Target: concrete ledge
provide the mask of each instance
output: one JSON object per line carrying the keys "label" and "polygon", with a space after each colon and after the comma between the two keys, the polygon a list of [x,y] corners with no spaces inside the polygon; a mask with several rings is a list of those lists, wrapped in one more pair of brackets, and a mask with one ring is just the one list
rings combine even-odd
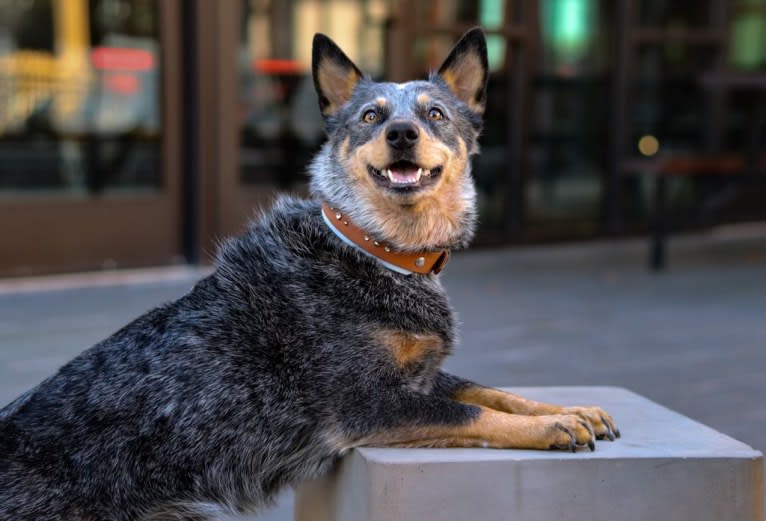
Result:
{"label": "concrete ledge", "polygon": [[301,486],[296,493],[296,521],[525,521],[571,520],[576,521],[764,521],[764,478],[763,455],[744,444],[629,391],[613,387],[510,388],[529,398],[567,405],[601,405],[613,415],[623,433],[622,438],[614,442],[597,442],[597,451],[562,452],[477,449],[359,449],[351,452],[330,476]]}

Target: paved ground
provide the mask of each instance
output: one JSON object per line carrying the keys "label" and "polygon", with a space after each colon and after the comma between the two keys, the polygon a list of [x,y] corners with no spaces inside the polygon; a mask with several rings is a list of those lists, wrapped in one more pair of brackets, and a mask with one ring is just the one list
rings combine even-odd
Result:
{"label": "paved ground", "polygon": [[[658,276],[645,271],[645,243],[637,241],[469,252],[455,257],[443,276],[462,321],[462,347],[447,364],[450,370],[487,384],[513,386],[536,385],[617,385],[627,387],[766,452],[766,228],[750,227],[671,241],[670,271]],[[116,286],[109,278],[57,279],[54,290],[42,290],[38,281],[0,283],[0,405],[7,402],[54,371],[63,362],[149,308],[186,292],[201,272],[193,269],[174,269],[135,274]],[[289,496],[262,518],[274,521],[291,519]]]}

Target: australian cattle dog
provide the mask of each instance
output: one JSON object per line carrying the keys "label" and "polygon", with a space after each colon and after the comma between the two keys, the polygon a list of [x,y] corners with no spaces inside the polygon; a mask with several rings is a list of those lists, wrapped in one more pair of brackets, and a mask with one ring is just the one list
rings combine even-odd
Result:
{"label": "australian cattle dog", "polygon": [[476,28],[463,36],[437,71],[426,80],[397,83],[376,82],[364,75],[332,40],[320,34],[314,37],[312,73],[329,138],[310,166],[312,200],[282,197],[243,234],[220,246],[213,273],[178,300],[152,310],[63,366],[59,371],[0,411],[0,519],[7,521],[65,521],[202,520],[263,509],[280,489],[323,474],[346,452],[358,446],[437,447],[474,447],[577,450],[620,435],[610,415],[598,407],[565,407],[541,403],[467,381],[439,369],[456,339],[456,320],[438,276],[452,251],[466,247],[473,235],[476,219],[476,194],[470,171],[485,108],[488,65],[484,33]]}

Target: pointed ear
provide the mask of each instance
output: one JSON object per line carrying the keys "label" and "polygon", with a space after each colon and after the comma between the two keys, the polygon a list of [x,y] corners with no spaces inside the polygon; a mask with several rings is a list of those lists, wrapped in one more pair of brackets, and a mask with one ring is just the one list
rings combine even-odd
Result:
{"label": "pointed ear", "polygon": [[452,50],[438,71],[438,76],[442,79],[453,94],[475,112],[482,114],[485,110],[488,75],[488,65],[486,39],[482,30],[477,27],[466,32]]}
{"label": "pointed ear", "polygon": [[319,99],[320,110],[325,117],[334,114],[343,104],[349,100],[356,85],[363,76],[361,72],[334,42],[324,34],[316,33],[313,40],[312,57],[312,70],[314,83]]}

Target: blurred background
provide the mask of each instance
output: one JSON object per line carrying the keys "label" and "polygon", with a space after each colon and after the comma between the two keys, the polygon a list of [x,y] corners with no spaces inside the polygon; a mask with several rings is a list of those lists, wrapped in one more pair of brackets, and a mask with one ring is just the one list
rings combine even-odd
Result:
{"label": "blurred background", "polygon": [[317,30],[332,36],[369,75],[398,81],[421,77],[438,65],[463,31],[478,24],[487,30],[491,73],[483,152],[474,165],[480,197],[481,226],[477,244],[490,245],[630,236],[651,231],[658,203],[674,229],[707,229],[713,225],[766,219],[761,154],[766,95],[766,0],[272,0],[0,0],[0,276],[205,262],[218,238],[240,231],[255,208],[266,206],[277,191],[306,192],[306,164],[321,142],[323,130],[310,77],[311,38]]}
{"label": "blurred background", "polygon": [[[242,230],[256,209],[267,207],[277,192],[307,193],[306,164],[322,142],[323,130],[310,75],[311,38],[316,31],[327,33],[371,76],[399,81],[422,77],[438,66],[464,30],[478,24],[486,29],[491,70],[483,149],[474,166],[482,219],[474,250],[456,256],[442,277],[461,319],[462,343],[447,369],[489,385],[614,385],[627,387],[766,452],[766,159],[766,0],[0,0],[0,407],[39,382],[72,357],[159,303],[182,295],[203,275],[218,240]],[[657,268],[664,258],[661,239],[669,232],[686,232],[669,243],[669,269],[659,275],[646,269],[649,257]],[[263,520],[291,519],[289,493]],[[87,275],[24,277],[88,270]],[[645,236],[655,236],[655,249],[647,248]]]}

